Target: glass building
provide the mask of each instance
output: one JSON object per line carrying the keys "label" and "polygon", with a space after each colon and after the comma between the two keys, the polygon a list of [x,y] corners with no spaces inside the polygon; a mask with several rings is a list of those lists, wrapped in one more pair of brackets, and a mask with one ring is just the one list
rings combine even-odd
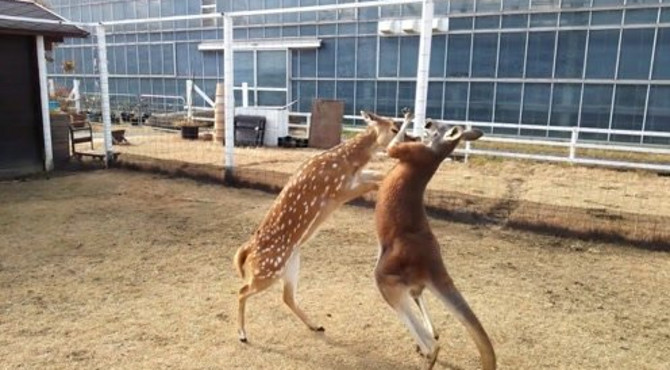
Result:
{"label": "glass building", "polygon": [[[572,126],[650,131],[670,131],[670,0],[435,0],[435,18],[449,18],[448,30],[434,32],[428,91],[427,117],[436,118],[518,124],[518,128],[493,129],[493,134],[512,135],[555,136],[562,133],[524,129],[524,125]],[[265,48],[235,51],[235,84],[249,83],[251,104],[283,105],[296,100],[293,111],[308,112],[315,97],[342,99],[345,103],[345,115],[356,115],[361,108],[396,116],[402,107],[414,105],[419,35],[380,35],[381,21],[397,19],[420,19],[421,4],[412,5],[294,14],[256,16],[236,19],[233,36],[236,42],[252,41]],[[213,97],[216,82],[222,80],[223,57],[221,21],[209,19],[109,27],[107,36],[111,94],[185,95],[185,80],[191,79]],[[356,2],[351,0],[51,0],[54,10],[70,20],[86,22]],[[96,90],[93,40],[72,40],[56,49],[50,73],[60,84],[73,77],[82,79],[84,91]],[[667,144],[669,139],[609,134],[584,134],[579,138]],[[64,60],[74,60],[78,70],[66,75],[59,67]],[[241,91],[236,91],[238,105]]]}

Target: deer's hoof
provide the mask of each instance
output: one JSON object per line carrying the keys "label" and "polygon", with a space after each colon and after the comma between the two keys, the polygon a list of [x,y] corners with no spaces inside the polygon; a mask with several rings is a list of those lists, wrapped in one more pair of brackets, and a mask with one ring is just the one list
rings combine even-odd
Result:
{"label": "deer's hoof", "polygon": [[239,341],[242,343],[247,343],[247,338],[239,338]]}
{"label": "deer's hoof", "polygon": [[322,326],[318,326],[320,327],[316,327],[315,329],[312,329],[317,332],[325,332],[325,328]]}
{"label": "deer's hoof", "polygon": [[435,340],[439,340],[440,336],[439,334],[435,334],[434,337]]}

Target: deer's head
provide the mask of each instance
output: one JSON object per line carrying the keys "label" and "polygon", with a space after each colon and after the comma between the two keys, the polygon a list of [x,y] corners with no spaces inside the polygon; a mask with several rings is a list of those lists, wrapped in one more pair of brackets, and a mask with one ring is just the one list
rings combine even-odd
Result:
{"label": "deer's head", "polygon": [[466,130],[459,126],[451,126],[442,122],[436,122],[428,119],[425,124],[425,128],[423,142],[441,157],[445,157],[452,153],[461,140],[468,141],[473,141],[478,139],[483,136],[483,132],[476,129]]}
{"label": "deer's head", "polygon": [[400,123],[395,121],[391,118],[379,116],[371,112],[361,111],[361,114],[370,129],[374,130],[377,138],[376,140],[377,146],[386,147],[400,130]]}

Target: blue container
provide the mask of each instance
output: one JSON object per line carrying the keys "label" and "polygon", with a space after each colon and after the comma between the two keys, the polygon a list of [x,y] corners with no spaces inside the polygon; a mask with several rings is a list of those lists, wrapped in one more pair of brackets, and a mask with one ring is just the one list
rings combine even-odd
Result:
{"label": "blue container", "polygon": [[54,100],[50,100],[49,103],[49,110],[51,111],[55,111],[60,110],[60,105],[58,101]]}

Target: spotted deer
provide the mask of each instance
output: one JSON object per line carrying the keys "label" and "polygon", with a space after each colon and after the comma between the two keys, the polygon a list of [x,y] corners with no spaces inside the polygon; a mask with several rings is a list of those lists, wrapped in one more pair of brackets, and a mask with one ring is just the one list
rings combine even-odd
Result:
{"label": "spotted deer", "polygon": [[[439,244],[429,225],[423,200],[426,187],[442,162],[456,147],[461,140],[475,140],[482,136],[482,132],[477,130],[464,130],[460,126],[450,127],[445,124],[428,121],[426,125],[426,135],[422,142],[403,141],[405,123],[387,149],[388,156],[399,160],[398,164],[390,171],[380,185],[375,212],[376,227],[380,250],[374,273],[377,286],[386,302],[392,307],[418,343],[418,350],[429,359],[429,368],[433,367],[439,351],[438,338],[428,314],[421,292],[426,288],[436,295],[468,330],[479,350],[483,369],[492,370],[497,367],[493,348],[486,332],[454,284],[443,262]],[[415,303],[418,307],[423,323],[419,321],[412,311]]]}
{"label": "spotted deer", "polygon": [[386,147],[398,131],[398,126],[393,120],[365,112],[360,112],[368,125],[367,129],[353,138],[306,161],[290,179],[277,198],[253,235],[235,254],[234,263],[239,275],[246,280],[238,295],[238,332],[240,341],[247,342],[245,328],[245,303],[249,297],[266,289],[279,279],[283,280],[283,299],[287,306],[313,331],[324,331],[323,327],[319,326],[312,322],[298,306],[295,299],[300,263],[299,258],[300,247],[308,241],[327,218],[343,204],[377,188],[383,176],[371,171],[364,171],[363,168],[378,150]]}

